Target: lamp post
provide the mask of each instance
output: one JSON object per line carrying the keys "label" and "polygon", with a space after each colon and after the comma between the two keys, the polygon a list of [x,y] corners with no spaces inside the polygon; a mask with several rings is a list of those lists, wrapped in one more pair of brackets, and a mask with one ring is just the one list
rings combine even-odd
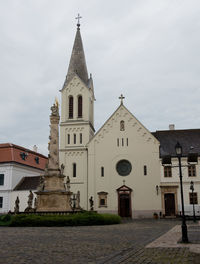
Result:
{"label": "lamp post", "polygon": [[188,243],[188,239],[187,228],[185,215],[184,210],[184,203],[183,192],[182,175],[181,163],[182,151],[182,147],[178,141],[176,145],[175,144],[175,149],[179,164],[179,169],[180,183],[181,197],[182,213],[182,243]]}
{"label": "lamp post", "polygon": [[194,183],[192,180],[190,183],[190,189],[192,192],[192,197],[193,211],[193,222],[196,222],[195,210],[194,203],[194,194],[193,196],[194,188]]}

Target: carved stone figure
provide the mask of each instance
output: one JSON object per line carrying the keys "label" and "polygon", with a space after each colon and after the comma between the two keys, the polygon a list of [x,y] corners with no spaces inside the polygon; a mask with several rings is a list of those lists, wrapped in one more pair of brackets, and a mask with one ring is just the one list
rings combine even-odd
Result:
{"label": "carved stone figure", "polygon": [[94,204],[93,197],[91,196],[89,200],[90,204],[90,211],[93,211],[94,209],[93,205],[94,207]]}
{"label": "carved stone figure", "polygon": [[40,178],[40,183],[38,187],[39,192],[40,191],[44,190],[44,178],[42,175]]}
{"label": "carved stone figure", "polygon": [[80,207],[80,191],[78,191],[76,195],[76,208],[79,209]]}
{"label": "carved stone figure", "polygon": [[53,104],[52,108],[51,106],[52,115],[54,116],[58,116],[59,114],[58,110],[58,106],[55,104]]}
{"label": "carved stone figure", "polygon": [[14,214],[19,213],[19,205],[20,201],[18,195],[15,202],[14,213],[16,213]]}
{"label": "carved stone figure", "polygon": [[69,176],[67,176],[66,185],[67,189],[66,187],[67,191],[70,191],[70,180]]}
{"label": "carved stone figure", "polygon": [[61,175],[63,175],[65,166],[64,165],[62,162],[61,167]]}
{"label": "carved stone figure", "polygon": [[72,207],[74,211],[76,208],[76,196],[77,195],[73,194],[72,203]]}
{"label": "carved stone figure", "polygon": [[32,209],[30,208],[32,208],[33,198],[33,194],[31,190],[30,191],[28,198],[28,208]]}
{"label": "carved stone figure", "polygon": [[37,208],[37,198],[35,198],[34,201],[34,210],[38,209]]}

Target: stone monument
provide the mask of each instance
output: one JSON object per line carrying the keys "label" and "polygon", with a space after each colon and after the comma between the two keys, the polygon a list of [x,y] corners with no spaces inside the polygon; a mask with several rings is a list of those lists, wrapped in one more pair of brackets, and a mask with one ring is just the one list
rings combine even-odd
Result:
{"label": "stone monument", "polygon": [[37,192],[36,191],[37,196],[36,207],[36,212],[55,212],[68,211],[72,211],[70,203],[70,198],[73,192],[70,192],[70,187],[66,190],[64,182],[64,173],[63,175],[64,169],[62,164],[60,169],[59,164],[59,126],[58,128],[60,118],[59,113],[59,108],[58,101],[55,101],[54,105],[51,107],[50,124],[50,134],[49,138],[50,140],[48,147],[49,150],[48,161],[45,171],[45,173],[41,179],[40,185]]}

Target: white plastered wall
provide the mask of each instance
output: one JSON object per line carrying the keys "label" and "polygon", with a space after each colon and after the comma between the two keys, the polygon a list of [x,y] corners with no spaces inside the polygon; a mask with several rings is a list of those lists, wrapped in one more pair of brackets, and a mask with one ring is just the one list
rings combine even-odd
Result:
{"label": "white plastered wall", "polygon": [[[159,149],[159,143],[143,125],[125,108],[122,105],[104,125],[88,145],[89,157],[89,190],[88,197],[93,196],[95,203],[95,209],[99,211],[107,211],[115,213],[118,213],[118,198],[116,189],[123,185],[123,180],[125,180],[125,185],[133,189],[131,196],[132,200],[132,213],[133,217],[139,217],[152,216],[153,212],[157,212],[161,211],[161,197],[159,192],[157,196],[156,185],[160,185],[160,172]],[[132,165],[132,171],[128,176],[124,177],[119,175],[116,170],[116,163],[123,159],[127,159]],[[108,192],[108,208],[98,208],[98,197],[97,193],[101,191]],[[125,120],[125,131],[120,131],[120,121]],[[147,165],[147,175],[144,177],[144,165]],[[104,177],[101,177],[101,166],[104,166]],[[121,143],[124,138],[124,147]],[[127,147],[126,140],[128,137],[128,145]],[[119,145],[118,147],[117,140],[119,138]]]}
{"label": "white plastered wall", "polygon": [[4,185],[0,187],[0,197],[3,197],[3,208],[0,208],[0,213],[5,213],[9,211],[13,208],[13,201],[11,198],[12,191],[20,181],[23,177],[33,176],[37,176],[41,175],[41,171],[37,169],[12,163],[8,163],[6,164],[0,164],[0,173],[4,173]]}
{"label": "white plastered wall", "polygon": [[[189,177],[188,174],[188,165],[187,158],[183,157],[184,158],[181,158],[182,169],[182,173],[183,179],[182,177],[183,185],[183,190],[184,202],[185,214],[188,215],[192,215],[193,213],[193,207],[190,203],[189,198],[189,193],[191,193],[190,186],[190,182],[193,181],[194,183],[194,190],[197,194],[198,203],[195,207],[195,211],[197,215],[200,215],[200,171],[199,160],[197,165],[196,166],[196,176],[194,177]],[[180,185],[179,170],[178,163],[178,159],[176,158],[172,158],[172,177],[164,177],[164,168],[161,163],[160,161],[161,173],[161,185],[178,186],[177,190],[178,210],[180,213],[181,209],[181,202]]]}

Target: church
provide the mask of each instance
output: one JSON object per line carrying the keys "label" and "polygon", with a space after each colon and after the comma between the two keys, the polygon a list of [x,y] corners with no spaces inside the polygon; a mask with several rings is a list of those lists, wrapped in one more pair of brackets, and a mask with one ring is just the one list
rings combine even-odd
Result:
{"label": "church", "polygon": [[71,188],[73,192],[80,191],[81,203],[82,208],[89,209],[89,200],[92,196],[94,203],[94,209],[100,212],[118,213],[122,216],[131,216],[135,217],[152,216],[154,212],[161,212],[161,200],[160,195],[157,195],[156,186],[160,184],[159,142],[129,111],[125,106],[123,102],[123,96],[120,97],[121,101],[115,112],[110,117],[95,135],[94,122],[94,101],[95,101],[92,77],[88,77],[87,66],[80,31],[80,24],[78,23],[73,49],[65,82],[61,92],[62,96],[61,109],[60,138],[60,162],[65,165],[65,169],[64,174],[70,177],[71,183]]}
{"label": "church", "polygon": [[[159,133],[159,131],[152,133],[128,110],[124,104],[122,94],[119,98],[120,102],[115,111],[96,133],[94,127],[94,102],[95,100],[92,76],[88,76],[86,61],[83,46],[80,30],[80,23],[78,22],[77,29],[67,74],[61,93],[60,150],[60,163],[65,166],[64,172],[65,176],[69,176],[71,183],[71,191],[75,193],[80,190],[81,208],[88,210],[90,209],[90,200],[94,201],[94,210],[104,213],[111,213],[118,214],[123,217],[131,217],[135,218],[146,217],[151,217],[156,213],[159,215],[174,216],[180,214],[180,196],[178,170],[173,168],[172,164],[177,161],[174,155],[174,147],[178,140],[184,145],[187,141],[187,146],[184,150],[184,162],[187,163],[187,158],[190,151],[190,145],[199,146],[200,136],[200,129],[188,130],[175,130],[173,126],[165,133]],[[188,211],[190,211],[191,203],[195,197],[193,196],[191,201],[190,182],[191,179],[199,184],[199,165],[189,164],[188,171],[192,171],[192,176],[185,172],[184,187],[185,204],[188,204]],[[198,194],[196,191],[196,204],[198,204]],[[199,148],[194,150],[199,154]],[[196,174],[193,173],[194,165]],[[166,163],[166,157],[170,157]]]}

